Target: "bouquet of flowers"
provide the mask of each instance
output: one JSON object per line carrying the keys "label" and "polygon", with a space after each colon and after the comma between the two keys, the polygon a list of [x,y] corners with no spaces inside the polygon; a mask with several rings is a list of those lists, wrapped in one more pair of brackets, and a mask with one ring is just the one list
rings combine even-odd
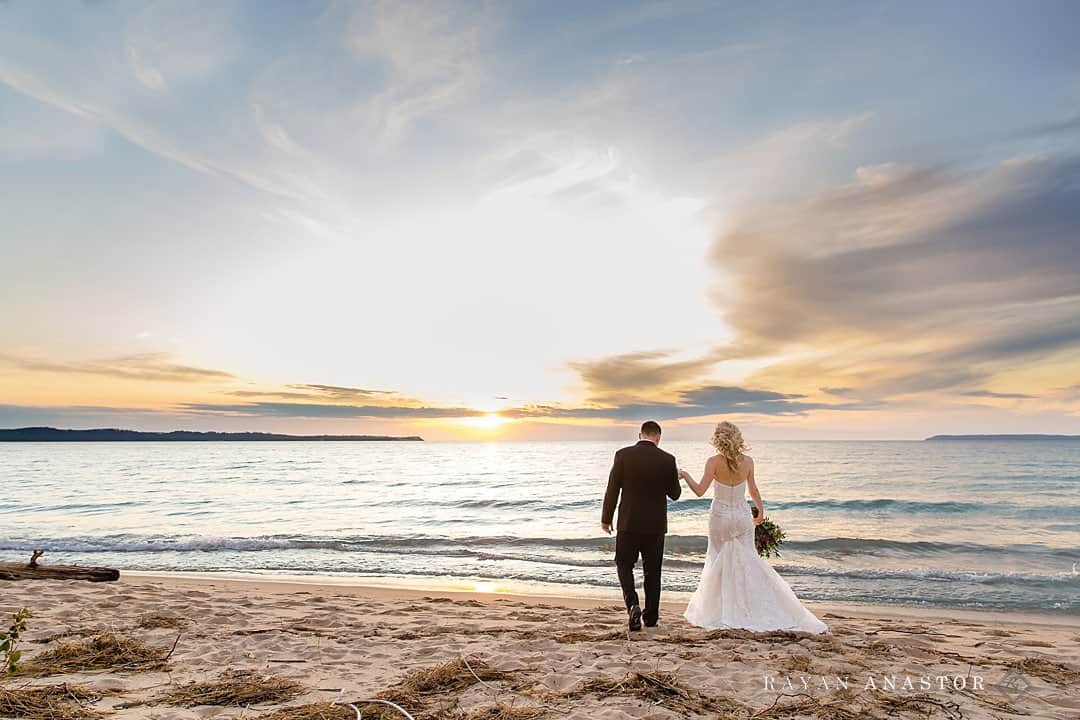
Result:
{"label": "bouquet of flowers", "polygon": [[[755,545],[757,553],[762,557],[768,558],[773,556],[780,557],[779,547],[785,540],[784,530],[766,516],[762,523],[755,527]],[[757,508],[750,502],[752,514],[757,517]]]}

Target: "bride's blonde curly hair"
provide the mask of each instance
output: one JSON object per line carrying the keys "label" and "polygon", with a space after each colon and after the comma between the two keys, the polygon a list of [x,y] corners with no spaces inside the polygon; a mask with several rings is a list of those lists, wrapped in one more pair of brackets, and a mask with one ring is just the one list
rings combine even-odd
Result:
{"label": "bride's blonde curly hair", "polygon": [[732,472],[737,471],[742,455],[749,451],[739,428],[731,422],[724,421],[717,424],[711,439],[710,443],[724,458],[727,465]]}

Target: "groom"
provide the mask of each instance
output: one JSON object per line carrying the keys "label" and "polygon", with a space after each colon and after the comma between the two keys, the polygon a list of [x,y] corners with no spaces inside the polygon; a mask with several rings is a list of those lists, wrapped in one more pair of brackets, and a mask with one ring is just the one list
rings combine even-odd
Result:
{"label": "groom", "polygon": [[[629,630],[640,631],[643,618],[646,626],[654,626],[658,623],[664,541],[667,530],[667,498],[678,499],[681,493],[676,461],[672,455],[660,449],[661,428],[655,421],[646,421],[641,427],[638,444],[623,448],[616,452],[603,503],[601,528],[610,535],[617,501],[619,508],[615,558],[618,575],[629,617]],[[640,606],[633,571],[639,555],[642,561],[644,576],[645,608],[643,613]]]}

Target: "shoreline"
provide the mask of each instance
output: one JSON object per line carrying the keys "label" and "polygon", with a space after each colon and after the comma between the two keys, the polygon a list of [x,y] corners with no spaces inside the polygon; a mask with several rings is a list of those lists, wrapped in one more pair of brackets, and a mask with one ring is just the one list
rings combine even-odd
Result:
{"label": "shoreline", "polygon": [[[154,571],[121,571],[120,581],[108,584],[134,586],[152,584],[250,590],[278,594],[305,592],[381,599],[413,599],[435,597],[461,601],[490,602],[501,600],[516,602],[538,602],[576,608],[592,608],[621,602],[613,571],[612,587],[608,588],[589,586],[589,591],[576,595],[569,586],[552,586],[490,582],[494,589],[484,589],[467,580],[456,580],[445,583],[404,580],[400,578],[333,578],[315,575],[267,575],[240,572]],[[818,617],[825,613],[846,614],[861,617],[885,617],[903,619],[938,620],[945,616],[959,621],[1074,627],[1080,626],[1080,619],[1073,615],[1025,610],[968,608],[883,602],[869,603],[822,600],[803,600],[804,604]],[[682,615],[691,593],[665,590],[661,601],[669,616],[673,613]],[[0,610],[8,610],[1,601]],[[470,584],[475,587],[458,587]]]}
{"label": "shoreline", "polygon": [[[457,600],[488,602],[502,599],[517,602],[540,602],[575,608],[588,608],[622,602],[612,569],[612,587],[578,586],[449,578],[444,583],[435,578],[419,579],[287,574],[267,574],[230,571],[210,571],[122,570],[118,581],[104,584],[127,586],[154,584],[232,588],[279,594],[300,592],[334,594],[381,599],[435,597]],[[805,600],[799,598],[818,618],[823,613],[845,613],[860,617],[886,617],[902,619],[936,620],[944,616],[965,621],[1071,627],[1080,626],[1080,617],[1066,613],[1023,609],[975,608],[940,605],[920,605],[897,602],[848,602],[836,600]],[[662,599],[664,607],[680,615],[689,600],[691,592],[665,590]],[[19,608],[4,602],[12,593],[0,594],[0,612],[13,612]],[[34,580],[24,584],[56,581]],[[0,582],[0,591],[6,583]]]}

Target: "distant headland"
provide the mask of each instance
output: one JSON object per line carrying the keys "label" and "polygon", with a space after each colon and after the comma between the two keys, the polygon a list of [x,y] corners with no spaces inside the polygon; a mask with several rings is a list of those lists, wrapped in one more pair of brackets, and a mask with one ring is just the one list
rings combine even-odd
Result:
{"label": "distant headland", "polygon": [[926,441],[977,441],[981,440],[1008,441],[1080,441],[1080,435],[1025,434],[977,434],[973,435],[937,435],[926,438]]}
{"label": "distant headland", "polygon": [[98,429],[78,430],[47,427],[27,427],[12,429],[0,429],[0,442],[117,442],[150,441],[195,442],[218,441],[270,441],[274,442],[307,441],[423,441],[423,437],[415,436],[343,435],[295,435],[253,432],[209,432],[189,431],[149,432],[119,429]]}

